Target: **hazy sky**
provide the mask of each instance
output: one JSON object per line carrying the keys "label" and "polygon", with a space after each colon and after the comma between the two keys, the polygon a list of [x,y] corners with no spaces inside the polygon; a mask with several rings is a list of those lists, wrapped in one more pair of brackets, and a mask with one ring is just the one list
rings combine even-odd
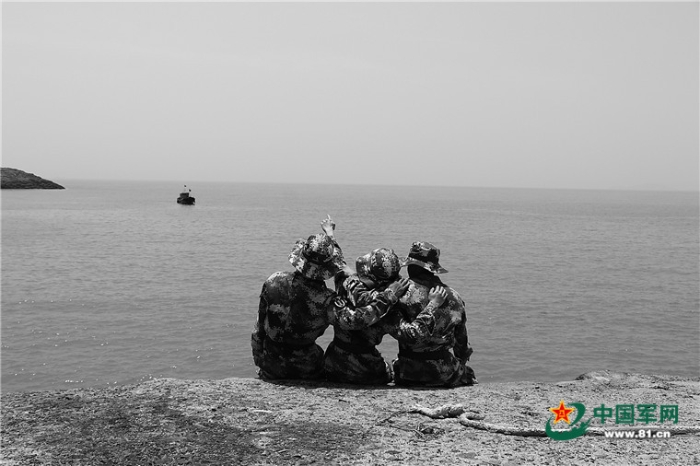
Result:
{"label": "hazy sky", "polygon": [[12,3],[2,2],[2,166],[18,168],[49,179],[114,179],[169,180],[187,184],[203,181],[297,182],[607,189],[658,189],[699,190],[699,113],[699,3]]}

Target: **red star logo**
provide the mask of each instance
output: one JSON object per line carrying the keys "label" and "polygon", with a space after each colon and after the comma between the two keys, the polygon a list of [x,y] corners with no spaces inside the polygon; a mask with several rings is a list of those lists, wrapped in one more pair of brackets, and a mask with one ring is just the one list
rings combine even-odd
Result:
{"label": "red star logo", "polygon": [[553,423],[554,424],[562,420],[568,424],[570,424],[569,416],[576,408],[567,408],[563,400],[561,400],[559,406],[556,408],[548,408],[555,416]]}

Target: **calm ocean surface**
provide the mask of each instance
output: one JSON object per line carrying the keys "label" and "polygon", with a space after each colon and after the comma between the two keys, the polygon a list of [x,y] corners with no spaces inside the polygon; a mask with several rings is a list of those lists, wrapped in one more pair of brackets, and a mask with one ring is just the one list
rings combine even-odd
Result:
{"label": "calm ocean surface", "polygon": [[[375,247],[391,247],[404,256],[414,240],[427,240],[441,248],[445,282],[459,291],[467,303],[473,367],[481,383],[522,380],[561,381],[595,369],[698,376],[700,349],[699,205],[697,193],[405,187],[235,184],[211,183],[191,185],[197,206],[176,205],[181,183],[57,181],[68,190],[2,190],[2,390],[7,391],[57,389],[130,383],[157,377],[217,379],[229,377],[256,377],[249,346],[262,282],[276,270],[293,270],[286,258],[295,240],[320,231],[319,222],[329,213],[337,223],[336,235],[349,262]],[[388,360],[396,355],[397,345],[388,335],[380,349]],[[333,336],[330,328],[319,342],[325,347]]]}

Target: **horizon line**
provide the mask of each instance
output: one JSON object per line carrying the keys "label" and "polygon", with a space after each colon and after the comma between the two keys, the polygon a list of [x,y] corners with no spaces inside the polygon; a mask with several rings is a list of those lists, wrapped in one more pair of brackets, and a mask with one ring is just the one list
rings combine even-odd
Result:
{"label": "horizon line", "polygon": [[185,182],[181,180],[169,179],[135,179],[113,178],[84,178],[80,177],[72,178],[59,178],[60,180],[73,181],[118,182],[169,183],[190,185],[195,184],[225,184],[292,185],[299,186],[303,185],[318,186],[367,186],[397,188],[407,187],[414,188],[454,188],[477,189],[504,189],[527,190],[554,190],[577,191],[623,191],[656,192],[700,193],[700,188],[694,189],[687,189],[671,188],[659,185],[658,187],[641,185],[637,186],[598,188],[574,187],[543,187],[521,186],[497,186],[475,185],[444,185],[422,184],[388,184],[349,182],[326,183],[320,182],[270,181],[210,180],[193,180]]}

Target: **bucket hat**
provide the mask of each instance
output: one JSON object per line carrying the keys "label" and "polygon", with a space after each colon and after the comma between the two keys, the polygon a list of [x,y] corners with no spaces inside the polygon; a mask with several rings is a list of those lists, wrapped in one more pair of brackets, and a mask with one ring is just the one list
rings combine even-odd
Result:
{"label": "bucket hat", "polygon": [[380,248],[372,251],[370,255],[370,269],[373,275],[381,282],[393,281],[398,275],[402,266],[402,262],[392,249],[384,248]]}
{"label": "bucket hat", "polygon": [[418,241],[420,242],[414,242],[408,255],[405,261],[405,265],[418,265],[435,274],[447,273],[448,271],[439,264],[440,250],[432,244],[428,242]]}
{"label": "bucket hat", "polygon": [[392,249],[386,248],[381,248],[373,250],[369,253],[359,257],[356,261],[356,271],[361,278],[368,278],[374,282],[379,283],[391,281],[398,277],[399,272],[402,266],[402,262]]}
{"label": "bucket hat", "polygon": [[315,280],[327,280],[333,278],[341,269],[343,265],[343,261],[342,252],[326,234],[317,234],[308,237],[306,241],[302,239],[297,240],[289,256],[290,263],[301,273],[308,278]]}

